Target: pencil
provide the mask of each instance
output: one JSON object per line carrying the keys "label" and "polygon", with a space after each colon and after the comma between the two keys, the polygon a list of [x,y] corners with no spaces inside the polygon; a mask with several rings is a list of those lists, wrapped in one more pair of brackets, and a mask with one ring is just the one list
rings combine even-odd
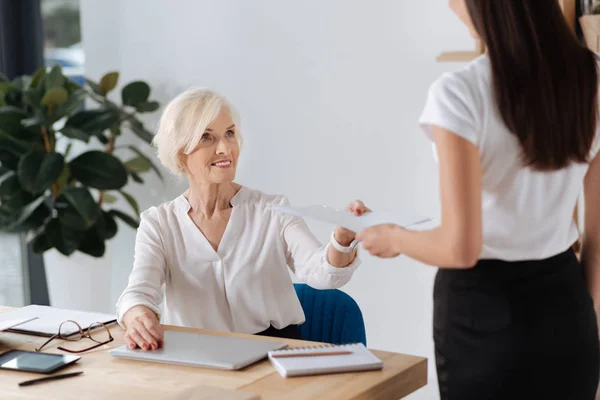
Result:
{"label": "pencil", "polygon": [[48,381],[63,379],[80,375],[84,372],[81,371],[79,372],[67,373],[65,374],[49,376],[49,377],[42,378],[26,381],[19,383],[19,386],[29,386]]}
{"label": "pencil", "polygon": [[289,353],[275,354],[270,357],[274,358],[284,358],[307,357],[327,356],[340,355],[349,355],[354,353],[351,351],[332,351],[328,352],[318,352],[296,353]]}

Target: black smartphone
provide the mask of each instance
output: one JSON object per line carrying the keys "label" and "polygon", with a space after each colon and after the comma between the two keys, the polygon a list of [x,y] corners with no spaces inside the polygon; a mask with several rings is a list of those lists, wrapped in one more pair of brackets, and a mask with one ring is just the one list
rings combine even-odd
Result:
{"label": "black smartphone", "polygon": [[10,350],[0,354],[0,369],[37,373],[44,374],[49,374],[61,369],[78,361],[82,357],[70,355],[53,354],[29,351],[15,350]]}

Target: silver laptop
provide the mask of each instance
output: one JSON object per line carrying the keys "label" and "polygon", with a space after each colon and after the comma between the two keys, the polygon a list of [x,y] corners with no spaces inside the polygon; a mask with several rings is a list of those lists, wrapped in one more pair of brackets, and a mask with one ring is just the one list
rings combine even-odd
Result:
{"label": "silver laptop", "polygon": [[174,331],[165,331],[163,348],[145,351],[138,349],[129,349],[126,345],[110,350],[109,354],[116,357],[143,361],[154,362],[230,370],[238,370],[266,358],[269,351],[285,348],[287,344],[281,342],[213,335]]}

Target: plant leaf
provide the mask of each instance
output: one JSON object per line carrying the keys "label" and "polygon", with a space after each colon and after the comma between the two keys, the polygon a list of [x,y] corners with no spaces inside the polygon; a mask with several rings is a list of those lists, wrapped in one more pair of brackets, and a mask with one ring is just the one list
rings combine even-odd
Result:
{"label": "plant leaf", "polygon": [[19,181],[18,177],[15,173],[11,172],[9,176],[3,178],[0,184],[0,204],[3,209],[17,212],[36,198],[33,195],[23,190]]}
{"label": "plant leaf", "polygon": [[135,119],[129,121],[130,123],[130,127],[133,133],[148,143],[151,144],[154,136],[152,133],[147,130],[141,122]]}
{"label": "plant leaf", "polygon": [[110,154],[100,151],[89,151],[82,154],[70,162],[71,172],[73,177],[84,185],[103,190],[117,190],[123,187],[127,183],[128,177],[127,170],[118,158]]}
{"label": "plant leaf", "polygon": [[23,188],[33,194],[40,193],[51,187],[53,182],[59,178],[64,166],[64,159],[62,154],[33,149],[20,158],[18,169],[18,176]]}
{"label": "plant leaf", "polygon": [[99,84],[96,83],[89,79],[85,78],[85,81],[88,86],[93,90],[93,92],[99,95],[103,96],[103,93],[101,88]]}
{"label": "plant leaf", "polygon": [[27,90],[30,86],[32,80],[30,76],[26,75],[22,75],[17,77],[10,82],[10,86],[11,86],[19,92],[23,92]]}
{"label": "plant leaf", "polygon": [[122,190],[120,192],[121,194],[129,204],[132,208],[136,215],[140,215],[139,207],[137,201],[131,195],[126,192]]}
{"label": "plant leaf", "polygon": [[148,171],[153,167],[147,158],[138,156],[125,162],[124,165],[129,171],[133,171],[137,173],[143,173]]}
{"label": "plant leaf", "polygon": [[78,250],[82,252],[91,256],[99,258],[103,256],[105,252],[105,242],[99,231],[100,230],[95,227],[90,228],[83,234],[83,238],[79,247],[78,246]]}
{"label": "plant leaf", "polygon": [[0,107],[0,129],[7,134],[17,139],[29,142],[32,141],[41,140],[41,134],[38,132],[33,132],[27,129],[22,125],[24,120],[26,123],[29,114],[24,113],[22,109],[10,106]]}
{"label": "plant leaf", "polygon": [[33,195],[22,188],[17,175],[11,171],[9,176],[3,178],[0,184],[0,205],[4,210],[19,211],[36,198]]}
{"label": "plant leaf", "polygon": [[[18,139],[8,134],[0,129],[0,150],[5,150],[18,157],[19,157],[25,153],[34,146],[30,143],[26,141]],[[3,163],[5,161],[0,159]]]}
{"label": "plant leaf", "polygon": [[139,103],[135,106],[138,112],[145,113],[153,112],[157,110],[160,106],[158,102],[154,101],[149,101],[151,102],[143,102]]}
{"label": "plant leaf", "polygon": [[139,221],[136,219],[120,211],[116,210],[112,210],[108,211],[109,215],[120,219],[131,227],[135,229],[139,228]]}
{"label": "plant leaf", "polygon": [[136,173],[133,171],[130,170],[128,171],[132,178],[136,183],[143,184],[144,182],[142,178]]}
{"label": "plant leaf", "polygon": [[152,160],[150,157],[146,156],[142,151],[135,146],[131,144],[126,147],[128,148],[135,153],[140,157],[145,158],[152,168],[161,181],[164,181],[162,174],[160,170]]}
{"label": "plant leaf", "polygon": [[63,225],[75,230],[84,231],[90,228],[97,220],[101,214],[101,209],[92,197],[90,193],[86,188],[78,187],[73,187],[65,190],[60,197],[56,200],[55,205],[60,220]]}
{"label": "plant leaf", "polygon": [[49,250],[54,247],[52,243],[51,238],[45,231],[40,232],[32,241],[32,248],[33,252],[37,254],[41,254]]}
{"label": "plant leaf", "polygon": [[76,91],[78,90],[82,90],[83,86],[83,85],[76,82],[71,78],[67,79],[64,86],[68,91],[71,94]]}
{"label": "plant leaf", "polygon": [[65,80],[61,67],[57,65],[52,68],[50,72],[46,75],[45,79],[45,83],[46,91],[48,91],[55,88],[59,88],[64,86]]}
{"label": "plant leaf", "polygon": [[117,197],[112,195],[108,193],[104,193],[103,202],[107,204],[113,204],[118,200]]}
{"label": "plant leaf", "polygon": [[5,166],[0,164],[0,177],[2,177],[6,174],[10,173],[12,171],[6,167]]}
{"label": "plant leaf", "polygon": [[85,131],[82,130],[74,127],[68,126],[66,126],[61,129],[60,133],[66,137],[74,139],[77,139],[85,142],[88,143],[90,139],[90,134]]}
{"label": "plant leaf", "polygon": [[123,87],[121,94],[122,94],[122,101],[124,105],[135,106],[140,103],[145,102],[148,100],[150,93],[150,89],[149,85],[145,82],[141,81],[135,81],[130,83]]}
{"label": "plant leaf", "polygon": [[74,253],[79,246],[83,238],[82,231],[74,230],[62,224],[58,218],[55,218],[48,222],[45,228],[45,232],[49,237],[51,245],[64,255],[68,256]]}
{"label": "plant leaf", "polygon": [[36,108],[41,106],[42,102],[42,96],[39,92],[38,90],[29,88],[25,93],[24,91],[24,101],[29,105]]}
{"label": "plant leaf", "polygon": [[69,99],[63,104],[55,108],[55,114],[61,117],[68,116],[72,114],[80,108],[83,104],[88,94],[82,89],[78,89],[69,94]]}
{"label": "plant leaf", "polygon": [[91,229],[96,229],[100,238],[104,240],[110,239],[116,235],[118,228],[117,224],[113,217],[108,214],[107,212],[103,211],[101,216],[96,223]]}
{"label": "plant leaf", "polygon": [[50,210],[45,203],[46,199],[44,199],[44,202],[37,207],[25,220],[8,228],[7,229],[11,232],[18,233],[23,232],[27,232],[33,230],[37,231],[43,226],[51,215]]}
{"label": "plant leaf", "polygon": [[46,75],[46,67],[41,67],[33,74],[30,86],[33,88],[37,88],[40,84]]}
{"label": "plant leaf", "polygon": [[111,134],[113,137],[117,137],[121,135],[121,129],[119,125],[113,125],[110,129]]}
{"label": "plant leaf", "polygon": [[[41,142],[42,138],[41,133],[35,129],[28,129],[23,126],[23,121],[27,121],[28,114],[24,113],[23,110],[10,106],[0,107],[0,129],[5,133],[16,139],[24,142]],[[26,145],[31,147],[29,143]]]}
{"label": "plant leaf", "polygon": [[22,126],[26,128],[30,128],[36,126],[41,126],[45,124],[46,123],[46,119],[44,115],[39,111],[41,110],[36,110],[34,116],[24,119],[21,122]]}
{"label": "plant leaf", "polygon": [[118,82],[119,74],[118,72],[109,72],[101,78],[100,83],[100,88],[103,94],[104,95],[105,95],[111,91],[116,87]]}
{"label": "plant leaf", "polygon": [[14,153],[9,150],[2,148],[2,144],[0,141],[0,162],[2,166],[10,170],[15,171],[18,169],[19,155]]}
{"label": "plant leaf", "polygon": [[14,221],[7,225],[3,230],[9,231],[13,231],[19,228],[21,224],[25,222],[40,206],[45,200],[44,196],[40,196],[28,204],[24,207],[22,209],[18,214],[15,214],[16,217]]}
{"label": "plant leaf", "polygon": [[28,117],[28,115],[26,111],[20,108],[12,106],[4,106],[0,108],[0,120],[3,124],[6,121],[14,121],[18,122]]}
{"label": "plant leaf", "polygon": [[103,217],[103,224],[99,224],[99,229],[101,229],[100,233],[102,237],[106,240],[113,238],[116,234],[118,230],[117,224],[113,217],[107,212],[103,211],[102,213]]}
{"label": "plant leaf", "polygon": [[17,175],[14,173],[4,179],[0,183],[0,201],[2,201],[13,196],[18,192],[22,190],[19,180]]}
{"label": "plant leaf", "polygon": [[119,121],[119,110],[113,106],[105,106],[100,108],[91,110],[83,110],[76,113],[69,118],[65,124],[65,126],[74,127],[90,133],[91,134],[97,134],[101,133],[105,130],[108,129]]}
{"label": "plant leaf", "polygon": [[41,101],[41,104],[49,106],[53,106],[60,105],[66,103],[69,98],[69,94],[68,94],[67,90],[62,87],[56,87],[49,90],[44,96]]}
{"label": "plant leaf", "polygon": [[140,150],[135,146],[133,145],[128,145],[127,147],[132,151],[136,153],[140,157],[145,158],[155,172],[161,180],[162,181],[164,181],[162,174],[160,170],[152,160],[148,157]]}
{"label": "plant leaf", "polygon": [[99,142],[105,145],[107,145],[109,141],[109,139],[102,133],[98,133],[94,135],[98,140]]}

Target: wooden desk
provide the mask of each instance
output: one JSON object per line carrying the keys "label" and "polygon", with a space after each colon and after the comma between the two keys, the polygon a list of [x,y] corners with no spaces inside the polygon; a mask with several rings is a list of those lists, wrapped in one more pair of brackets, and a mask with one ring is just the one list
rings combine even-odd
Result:
{"label": "wooden desk", "polygon": [[[258,363],[239,371],[224,371],[118,359],[114,358],[106,352],[110,349],[124,344],[123,336],[124,332],[119,326],[115,325],[110,328],[115,340],[110,344],[83,354],[80,362],[62,371],[85,371],[82,376],[21,388],[17,386],[18,382],[39,377],[40,375],[0,370],[0,398],[5,399],[116,399],[191,399],[200,400],[313,399],[399,399],[413,392],[427,384],[427,359],[402,354],[372,350],[385,363],[382,371],[325,375],[282,379],[267,360]],[[0,332],[0,353],[9,349],[33,350],[47,338],[4,332]],[[245,337],[250,335],[232,334],[170,327],[164,329],[200,332]],[[292,347],[311,345],[316,343],[284,339]],[[56,353],[61,341],[58,340],[43,351]],[[278,339],[251,336],[258,340],[282,340]],[[0,313],[10,308],[0,306]]]}

